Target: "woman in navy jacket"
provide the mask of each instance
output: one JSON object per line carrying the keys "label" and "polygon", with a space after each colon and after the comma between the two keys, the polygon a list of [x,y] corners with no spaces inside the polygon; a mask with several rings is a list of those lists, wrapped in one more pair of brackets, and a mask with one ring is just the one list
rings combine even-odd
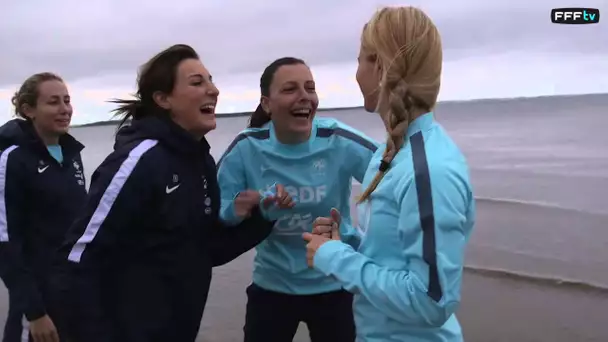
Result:
{"label": "woman in navy jacket", "polygon": [[[117,135],[115,149],[93,174],[89,197],[84,210],[71,229],[62,252],[67,263],[58,283],[67,296],[66,316],[70,329],[70,340],[77,342],[127,342],[168,341],[193,342],[196,338],[207,298],[213,267],[227,263],[257,245],[270,233],[273,223],[263,218],[258,206],[262,200],[258,191],[244,191],[235,198],[235,214],[245,218],[238,226],[226,226],[219,220],[220,196],[216,175],[216,166],[204,135],[215,128],[215,107],[219,92],[195,51],[187,45],[175,45],[158,54],[142,67],[138,81],[137,101],[122,101],[118,113],[133,120],[131,124],[120,129]],[[264,200],[290,204],[288,197],[282,194]]]}
{"label": "woman in navy jacket", "polygon": [[28,78],[13,97],[17,118],[0,127],[0,244],[0,275],[9,292],[9,311],[5,327],[3,342],[27,341],[31,336],[36,341],[59,341],[56,318],[58,306],[53,304],[50,288],[51,261],[86,196],[85,181],[80,153],[84,146],[67,133],[72,118],[72,108],[67,87],[59,76],[51,73],[39,73]]}

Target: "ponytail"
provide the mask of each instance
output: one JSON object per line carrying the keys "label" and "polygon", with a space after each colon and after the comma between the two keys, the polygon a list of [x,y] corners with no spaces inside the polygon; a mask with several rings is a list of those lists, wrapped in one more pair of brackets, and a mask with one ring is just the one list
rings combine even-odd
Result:
{"label": "ponytail", "polygon": [[384,116],[386,117],[388,138],[387,136],[387,144],[378,171],[368,186],[357,200],[357,205],[367,200],[389,170],[392,162],[396,155],[404,144],[404,137],[410,124],[413,120],[413,109],[422,102],[418,101],[413,98],[408,85],[403,78],[395,81],[385,81],[385,87],[381,88],[380,99],[387,104],[380,107],[387,107]]}
{"label": "ponytail", "polygon": [[114,113],[113,117],[122,117],[120,124],[118,126],[118,130],[122,127],[131,119],[136,119],[144,116],[143,110],[143,102],[139,99],[128,100],[120,99],[115,99],[108,101],[120,105],[112,111]]}
{"label": "ponytail", "polygon": [[255,111],[251,114],[249,121],[248,128],[260,128],[270,121],[271,121],[270,116],[263,108],[261,104],[259,104]]}

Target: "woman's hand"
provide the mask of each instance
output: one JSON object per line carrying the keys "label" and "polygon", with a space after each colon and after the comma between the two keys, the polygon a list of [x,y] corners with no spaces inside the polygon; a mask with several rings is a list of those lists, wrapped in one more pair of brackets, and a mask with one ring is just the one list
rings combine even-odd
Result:
{"label": "woman's hand", "polygon": [[54,324],[49,316],[46,315],[42,317],[30,322],[30,332],[34,341],[35,342],[60,342],[57,330]]}
{"label": "woman's hand", "polygon": [[338,210],[333,207],[330,212],[330,217],[317,217],[313,223],[313,228],[312,233],[317,235],[321,235],[330,239],[334,233],[339,235],[339,229],[341,221],[341,216]]}
{"label": "woman's hand", "polygon": [[[260,205],[260,202],[262,198],[259,192],[254,190],[246,190],[239,193],[234,200],[235,215],[240,218],[248,218],[255,207]],[[262,206],[266,209],[274,204],[281,209],[287,209],[292,208],[295,204],[289,194],[285,191],[284,186],[276,184],[276,193],[270,194],[265,196],[262,201]]]}
{"label": "woman's hand", "polygon": [[280,209],[288,209],[294,207],[295,203],[291,197],[285,189],[283,185],[276,184],[276,194],[269,195],[264,198],[264,207],[265,209],[273,203]]}
{"label": "woman's hand", "polygon": [[341,218],[339,211],[332,207],[331,214],[331,218],[321,217],[316,219],[313,224],[313,233],[304,233],[303,238],[307,243],[306,247],[307,251],[306,255],[307,259],[307,263],[310,268],[314,267],[314,257],[318,249],[325,243],[332,240],[336,240],[340,241],[340,236],[339,229]]}
{"label": "woman's hand", "polygon": [[234,201],[234,208],[236,216],[240,218],[247,218],[250,216],[253,209],[260,204],[261,195],[257,191],[253,190],[245,190],[238,194]]}

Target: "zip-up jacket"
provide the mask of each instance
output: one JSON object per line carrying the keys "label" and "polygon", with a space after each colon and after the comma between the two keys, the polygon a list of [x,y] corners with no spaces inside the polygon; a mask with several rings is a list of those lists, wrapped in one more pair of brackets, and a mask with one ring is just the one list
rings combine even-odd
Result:
{"label": "zip-up jacket", "polygon": [[29,321],[37,319],[48,313],[49,283],[52,257],[60,246],[68,229],[86,196],[85,180],[80,153],[84,146],[69,134],[63,135],[59,141],[64,158],[62,164],[53,158],[44,144],[37,135],[31,122],[20,119],[13,119],[0,128],[0,276],[8,289],[11,300],[11,312],[22,312]]}
{"label": "zip-up jacket", "polygon": [[58,286],[62,289],[66,299],[66,315],[70,328],[70,338],[76,342],[95,342],[194,341],[198,332],[208,293],[213,267],[227,263],[255,246],[270,234],[273,223],[264,219],[257,208],[250,218],[235,226],[224,225],[219,219],[220,194],[216,176],[216,164],[209,152],[210,147],[205,139],[197,141],[169,119],[151,117],[133,121],[132,125],[118,131],[114,152],[110,154],[93,174],[89,195],[84,210],[71,228],[61,254],[66,262],[59,275]]}

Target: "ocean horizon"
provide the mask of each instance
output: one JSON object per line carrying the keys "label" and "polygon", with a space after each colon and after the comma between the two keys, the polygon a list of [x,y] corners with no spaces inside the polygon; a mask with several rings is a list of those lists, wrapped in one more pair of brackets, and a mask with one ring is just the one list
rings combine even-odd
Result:
{"label": "ocean horizon", "polygon": [[[581,97],[605,97],[608,93],[598,93],[572,94],[549,95],[529,96],[510,97],[486,98],[455,100],[438,101],[437,106],[441,106],[489,102],[521,100],[519,101],[546,99],[552,98],[553,99],[561,98],[566,99]],[[74,128],[79,127],[89,127],[94,126],[118,124],[121,120],[117,119],[108,119],[70,126]],[[356,106],[332,107],[319,107],[316,112],[327,112],[362,109],[364,108],[361,104]],[[234,112],[216,113],[217,118],[227,118],[251,115],[253,111],[246,111],[244,112]]]}

